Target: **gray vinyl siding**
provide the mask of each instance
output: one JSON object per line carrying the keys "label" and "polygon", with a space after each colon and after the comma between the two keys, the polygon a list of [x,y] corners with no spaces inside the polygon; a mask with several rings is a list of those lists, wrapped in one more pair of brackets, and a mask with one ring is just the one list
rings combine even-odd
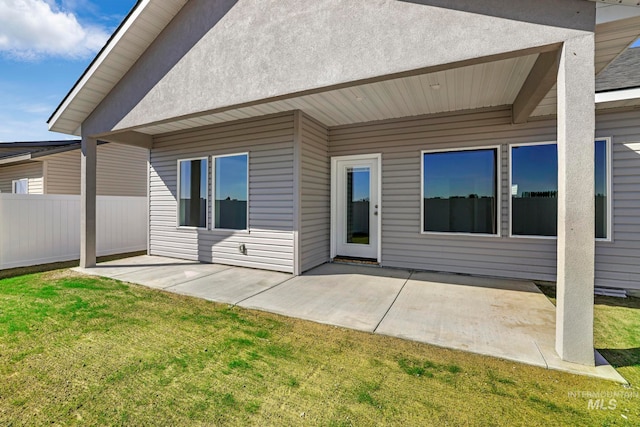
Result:
{"label": "gray vinyl siding", "polygon": [[[554,141],[556,137],[556,121],[539,121],[515,126],[511,124],[511,113],[509,108],[498,108],[461,114],[444,114],[329,128],[329,156],[382,153],[382,239],[382,266],[494,276],[546,280],[556,280],[556,241],[552,240],[508,237],[508,218],[509,180],[507,144],[546,141]],[[421,211],[421,150],[428,150],[464,148],[501,145],[501,236],[492,237],[477,236],[422,234],[420,221]]]}
{"label": "gray vinyl siding", "polygon": [[[509,237],[509,187],[508,144],[555,141],[557,137],[555,120],[541,120],[522,125],[511,125],[509,109],[499,108],[463,114],[445,114],[331,128],[329,132],[329,151],[331,156],[371,153],[382,153],[382,264],[386,266],[527,279],[556,281],[556,239],[544,239]],[[420,234],[420,150],[463,148],[500,145],[501,155],[501,237],[492,237]],[[596,241],[596,286],[602,286],[640,289],[640,123],[636,112],[598,114],[596,137],[612,137],[613,215],[613,242]]]}
{"label": "gray vinyl siding", "polygon": [[612,208],[613,224],[612,242],[597,241],[596,245],[596,260],[595,273],[597,286],[640,289],[640,119],[637,111],[602,114],[596,116],[596,137],[612,137],[612,169],[613,203]]}
{"label": "gray vinyl siding", "polygon": [[30,162],[14,165],[10,165],[0,166],[0,192],[5,193],[12,193],[12,184],[13,180],[28,179],[28,188],[29,194],[43,194],[43,164],[38,161],[32,161]]}
{"label": "gray vinyl siding", "polygon": [[[104,196],[147,196],[147,170],[148,150],[143,148],[112,143],[98,145],[97,154],[97,194]],[[45,157],[47,164],[46,189],[47,194],[80,194],[80,164],[81,154],[80,150],[74,150]]]}
{"label": "gray vinyl siding", "polygon": [[[293,208],[294,154],[293,149],[294,113],[288,113],[204,127],[192,130],[161,135],[155,138],[150,155],[150,254],[286,272],[293,272]],[[249,231],[206,230],[177,228],[177,160],[204,157],[209,158],[209,192],[208,217],[209,229],[213,223],[211,178],[212,170],[211,156],[249,152]],[[246,245],[247,253],[243,254],[238,250],[241,243]]]}
{"label": "gray vinyl siding", "polygon": [[327,128],[302,113],[301,118],[302,134],[301,145],[301,271],[303,272],[330,260],[330,160],[328,154],[328,135]]}

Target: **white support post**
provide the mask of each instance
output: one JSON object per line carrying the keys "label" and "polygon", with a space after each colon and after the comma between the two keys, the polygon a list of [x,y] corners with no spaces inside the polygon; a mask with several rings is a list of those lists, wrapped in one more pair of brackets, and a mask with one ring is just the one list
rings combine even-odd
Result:
{"label": "white support post", "polygon": [[595,251],[594,196],[594,140],[595,116],[594,95],[595,91],[594,74],[594,34],[589,34],[565,41],[562,51],[557,81],[558,95],[558,222],[557,260],[556,350],[564,361],[594,366],[593,327],[593,306]]}
{"label": "white support post", "polygon": [[97,141],[91,138],[83,137],[81,145],[81,188],[80,209],[81,213],[80,218],[81,226],[80,241],[80,267],[85,268],[96,266],[96,197],[97,181],[96,177],[97,161]]}

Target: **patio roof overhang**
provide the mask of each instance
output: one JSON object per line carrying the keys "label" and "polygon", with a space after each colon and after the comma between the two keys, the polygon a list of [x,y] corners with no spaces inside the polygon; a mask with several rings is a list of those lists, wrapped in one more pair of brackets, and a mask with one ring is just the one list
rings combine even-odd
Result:
{"label": "patio roof overhang", "polygon": [[[557,50],[559,46],[543,46],[536,50],[517,52],[425,69],[332,87],[256,101],[249,104],[227,106],[214,111],[204,111],[194,114],[117,130],[110,134],[94,135],[107,140],[150,146],[150,136],[233,120],[298,109],[330,126],[416,115],[430,114],[516,104],[520,111],[514,111],[514,121],[556,114],[557,99],[555,86],[547,72],[555,66],[554,61],[541,57]],[[57,109],[49,120],[49,130],[77,135],[81,134],[81,124],[116,85],[182,7],[186,0],[168,0],[162,3],[149,0],[141,0]],[[596,75],[640,36],[640,8],[623,6],[598,4],[598,24],[596,28],[595,70]],[[525,106],[519,106],[517,99],[528,98]],[[536,93],[530,93],[532,86]]]}

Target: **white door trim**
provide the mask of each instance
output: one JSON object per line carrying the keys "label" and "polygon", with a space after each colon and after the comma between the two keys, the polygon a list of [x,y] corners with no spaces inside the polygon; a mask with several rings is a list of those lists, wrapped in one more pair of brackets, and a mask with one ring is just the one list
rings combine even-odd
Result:
{"label": "white door trim", "polygon": [[382,263],[382,244],[381,246],[382,239],[382,176],[381,153],[375,153],[371,154],[342,156],[331,157],[331,213],[330,236],[330,259],[337,257],[337,239],[338,232],[337,228],[338,208],[337,197],[338,191],[338,171],[337,167],[338,161],[365,160],[373,160],[377,161],[377,202],[378,206],[377,235],[377,262]]}

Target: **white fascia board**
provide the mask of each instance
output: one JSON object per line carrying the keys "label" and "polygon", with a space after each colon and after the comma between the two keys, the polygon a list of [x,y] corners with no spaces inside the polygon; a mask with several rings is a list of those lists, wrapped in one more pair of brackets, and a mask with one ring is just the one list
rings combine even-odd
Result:
{"label": "white fascia board", "polygon": [[630,89],[627,89],[596,93],[595,96],[595,103],[598,104],[610,102],[622,101],[640,98],[640,88],[634,88]]}
{"label": "white fascia board", "polygon": [[112,51],[119,43],[123,37],[135,23],[138,18],[149,5],[152,0],[142,0],[125,23],[121,27],[95,61],[87,71],[83,77],[75,86],[72,91],[67,97],[63,103],[58,109],[48,124],[48,129],[53,132],[56,123],[69,106],[71,102],[75,99],[87,83],[101,66]]}
{"label": "white fascia board", "polygon": [[27,153],[27,154],[10,157],[2,159],[0,159],[0,165],[10,164],[25,161],[32,160],[31,153]]}

